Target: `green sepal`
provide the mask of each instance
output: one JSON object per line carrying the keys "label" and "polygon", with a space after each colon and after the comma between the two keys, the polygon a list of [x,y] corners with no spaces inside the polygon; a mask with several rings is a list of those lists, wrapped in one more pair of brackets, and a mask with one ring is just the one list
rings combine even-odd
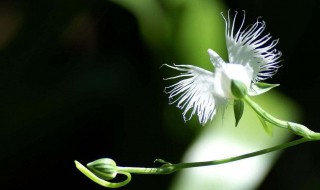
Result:
{"label": "green sepal", "polygon": [[251,96],[253,96],[261,94],[266,92],[270,90],[275,87],[279,86],[281,84],[272,84],[260,82],[257,82],[253,84],[252,85],[248,93]]}
{"label": "green sepal", "polygon": [[244,108],[244,102],[240,99],[235,99],[234,102],[234,110],[235,122],[235,126],[236,128],[243,114]]}
{"label": "green sepal", "polygon": [[267,123],[264,119],[259,116],[258,117],[266,133],[271,136],[273,135],[273,125]]}

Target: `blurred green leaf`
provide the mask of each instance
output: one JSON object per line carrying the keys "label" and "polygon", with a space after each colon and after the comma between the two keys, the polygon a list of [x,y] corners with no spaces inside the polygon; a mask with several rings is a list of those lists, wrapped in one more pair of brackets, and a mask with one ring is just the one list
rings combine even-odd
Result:
{"label": "blurred green leaf", "polygon": [[147,43],[155,52],[157,51],[173,53],[178,57],[180,62],[186,62],[204,67],[212,70],[213,68],[208,60],[207,49],[213,49],[225,58],[227,57],[226,53],[224,33],[224,21],[220,14],[220,12],[226,10],[220,1],[200,0],[195,1],[185,0],[173,0],[171,1],[165,0],[161,3],[155,0],[138,0],[134,1],[130,0],[111,0],[115,3],[122,6],[132,13],[136,18],[140,27],[142,35]]}
{"label": "blurred green leaf", "polygon": [[155,0],[110,0],[113,2],[125,8],[134,15],[137,20],[143,37],[150,47],[156,49],[160,49],[164,47],[168,41],[168,36],[170,33],[168,30],[169,28],[166,16],[164,11],[159,2]]}
{"label": "blurred green leaf", "polygon": [[210,62],[207,53],[207,49],[211,48],[224,58],[227,58],[226,53],[224,33],[224,22],[222,18],[220,13],[225,10],[222,4],[220,1],[199,0],[195,1],[184,1],[179,4],[179,6],[175,7],[179,13],[172,27],[173,31],[173,36],[172,40],[175,53],[178,55],[182,62],[190,64],[198,65],[209,70],[213,70],[213,67]]}

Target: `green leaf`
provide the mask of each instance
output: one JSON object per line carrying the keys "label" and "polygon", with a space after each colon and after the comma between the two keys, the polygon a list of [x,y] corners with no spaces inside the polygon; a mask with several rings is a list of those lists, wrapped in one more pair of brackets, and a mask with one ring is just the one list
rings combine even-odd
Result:
{"label": "green leaf", "polygon": [[257,84],[255,85],[262,89],[271,88],[273,88],[278,86],[281,84],[272,84],[260,82],[254,83]]}
{"label": "green leaf", "polygon": [[261,123],[262,124],[265,131],[268,135],[272,136],[273,134],[273,125],[268,124],[264,119],[259,116],[258,117]]}
{"label": "green leaf", "polygon": [[279,86],[281,84],[272,84],[260,82],[256,82],[258,83],[254,83],[251,87],[248,93],[251,96],[253,96],[261,94],[266,92],[270,90],[275,87]]}
{"label": "green leaf", "polygon": [[234,100],[234,109],[235,123],[236,128],[243,114],[244,108],[244,104],[242,100],[238,99],[236,100]]}

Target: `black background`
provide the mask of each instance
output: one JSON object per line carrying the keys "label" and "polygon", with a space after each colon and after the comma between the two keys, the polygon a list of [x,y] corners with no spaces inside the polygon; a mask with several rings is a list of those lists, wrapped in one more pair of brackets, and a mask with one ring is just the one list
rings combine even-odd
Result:
{"label": "black background", "polygon": [[[136,20],[133,15],[121,7],[108,1],[92,0],[48,0],[46,1],[1,1],[0,14],[2,19],[16,13],[20,16],[8,21],[4,19],[0,22],[2,32],[6,30],[4,23],[19,20],[19,30],[7,45],[0,52],[0,189],[104,189],[84,177],[74,166],[74,160],[86,163],[102,157],[111,157],[122,165],[153,166],[152,161],[156,158],[166,158],[173,162],[178,162],[195,134],[191,129],[186,129],[186,139],[177,139],[169,135],[163,127],[163,105],[167,103],[167,98],[163,93],[162,74],[158,66],[176,59],[169,53],[157,57],[146,45],[141,37]],[[320,83],[319,64],[319,34],[320,4],[317,0],[294,1],[259,0],[233,2],[228,0],[225,7],[237,10],[246,10],[253,19],[262,15],[271,34],[280,38],[279,48],[283,53],[283,66],[272,80],[281,83],[280,91],[293,99],[301,106],[305,125],[320,132],[318,107],[320,106],[319,95]],[[286,150],[262,184],[260,189],[320,189],[320,165],[319,142],[313,142]],[[167,189],[173,177],[172,175],[158,176],[147,176],[133,175],[133,180],[125,189]],[[86,25],[77,25],[74,29],[67,30],[72,19],[79,14],[85,14],[84,18],[90,19]],[[184,125],[182,121],[177,121],[178,125]]]}

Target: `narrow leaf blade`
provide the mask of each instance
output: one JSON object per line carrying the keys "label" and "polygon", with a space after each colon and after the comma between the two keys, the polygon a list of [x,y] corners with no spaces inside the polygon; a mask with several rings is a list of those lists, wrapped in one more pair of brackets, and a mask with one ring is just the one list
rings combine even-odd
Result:
{"label": "narrow leaf blade", "polygon": [[242,100],[238,99],[239,100],[234,100],[234,109],[235,123],[236,128],[243,114],[244,108],[244,104]]}

